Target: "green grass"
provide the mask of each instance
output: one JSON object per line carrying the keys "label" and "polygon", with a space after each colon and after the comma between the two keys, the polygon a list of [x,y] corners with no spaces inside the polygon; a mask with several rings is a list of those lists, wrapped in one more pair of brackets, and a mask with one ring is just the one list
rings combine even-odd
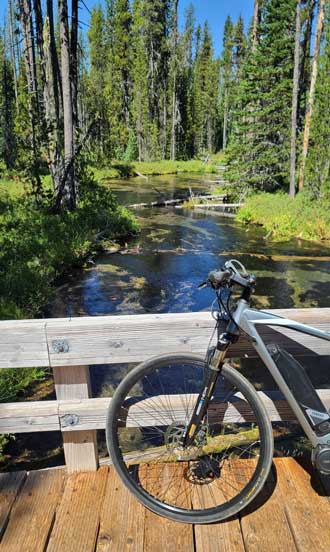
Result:
{"label": "green grass", "polygon": [[330,213],[328,201],[322,200],[313,200],[301,193],[294,199],[283,193],[272,194],[268,193],[261,193],[250,196],[244,200],[245,204],[239,211],[237,215],[237,220],[247,224],[251,223],[263,226],[268,236],[277,241],[282,241],[294,238],[298,238],[308,240],[330,240]]}
{"label": "green grass", "polygon": [[[105,168],[91,167],[91,169],[94,174],[96,180],[101,181],[111,179],[136,177],[139,173],[148,176],[165,175],[185,173],[214,174],[218,172],[217,165],[221,165],[225,163],[225,155],[221,152],[211,156],[209,162],[206,163],[201,160],[177,161],[170,161],[140,162],[126,163],[118,161],[113,161],[110,166]],[[15,199],[31,192],[31,187],[17,174],[14,178],[4,177],[0,179],[0,198],[6,196]],[[51,181],[49,176],[43,176],[42,181],[45,190],[51,190]]]}
{"label": "green grass", "polygon": [[36,205],[32,196],[23,196],[15,198],[5,195],[0,195],[0,279],[0,318],[31,318],[39,314],[41,310],[51,298],[56,280],[75,266],[79,266],[90,252],[98,247],[96,237],[101,231],[104,238],[112,239],[138,232],[138,228],[135,218],[126,208],[120,206],[110,190],[90,179],[80,189],[81,197],[79,207],[73,212],[65,212],[61,214],[51,214],[47,202],[43,205]]}
{"label": "green grass", "polygon": [[101,169],[93,167],[93,171],[97,180],[103,180],[115,178],[126,178],[138,176],[139,173],[145,176],[150,176],[174,174],[185,173],[198,173],[202,174],[209,173],[217,173],[218,171],[216,165],[225,161],[222,155],[218,154],[218,156],[212,157],[208,163],[200,160],[178,161],[171,161],[167,160],[163,161],[147,162],[134,162],[129,164],[120,162],[113,162],[110,167]]}

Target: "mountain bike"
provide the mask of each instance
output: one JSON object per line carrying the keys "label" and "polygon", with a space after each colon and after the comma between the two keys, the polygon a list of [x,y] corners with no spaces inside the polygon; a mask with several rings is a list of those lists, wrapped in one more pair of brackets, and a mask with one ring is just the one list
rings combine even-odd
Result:
{"label": "mountain bike", "polygon": [[[110,403],[106,429],[107,444],[113,464],[123,482],[139,501],[153,512],[181,522],[192,523],[209,523],[225,519],[237,513],[250,503],[263,488],[271,467],[274,447],[272,427],[265,407],[254,387],[239,371],[224,362],[229,348],[243,336],[249,339],[262,361],[273,377],[312,445],[312,460],[315,467],[324,474],[330,474],[330,415],[313,386],[303,366],[286,351],[273,343],[266,345],[260,334],[260,326],[287,328],[329,341],[330,333],[262,311],[250,309],[250,301],[256,285],[256,277],[246,271],[243,265],[235,260],[226,262],[221,270],[212,271],[199,287],[211,286],[216,295],[213,312],[217,342],[215,348],[209,345],[205,359],[195,355],[175,354],[153,358],[131,370],[118,387]],[[232,302],[238,291],[239,295],[234,308]]]}

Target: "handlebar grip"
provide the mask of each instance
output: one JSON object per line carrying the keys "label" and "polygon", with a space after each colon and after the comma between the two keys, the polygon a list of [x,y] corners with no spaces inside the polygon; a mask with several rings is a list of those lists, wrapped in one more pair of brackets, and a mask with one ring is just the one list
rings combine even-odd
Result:
{"label": "handlebar grip", "polygon": [[208,276],[208,279],[213,287],[216,289],[221,286],[222,283],[226,280],[232,276],[232,272],[227,270],[224,271],[220,270],[217,270],[210,272]]}

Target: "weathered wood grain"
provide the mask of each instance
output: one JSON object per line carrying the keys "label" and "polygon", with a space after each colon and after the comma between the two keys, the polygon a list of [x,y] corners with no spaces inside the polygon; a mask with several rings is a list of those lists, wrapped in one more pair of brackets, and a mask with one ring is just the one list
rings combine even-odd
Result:
{"label": "weathered wood grain", "polygon": [[297,549],[286,517],[285,506],[283,499],[272,473],[271,473],[262,491],[251,504],[240,513],[241,530],[244,542],[246,552],[257,552],[265,550],[268,552],[296,552]]}
{"label": "weathered wood grain", "polygon": [[29,473],[27,479],[12,508],[8,524],[0,544],[0,551],[7,552],[16,552],[20,551],[29,552],[44,552],[52,526],[57,506],[60,501],[63,488],[64,479],[65,475],[63,470],[33,472]]}
{"label": "weathered wood grain", "polygon": [[[171,552],[174,550],[178,552],[192,552],[194,549],[193,526],[173,521],[155,514],[146,509],[145,518],[144,541],[144,548],[145,552]],[[139,471],[139,476],[142,482],[143,487],[157,497],[183,508],[189,506],[189,486],[183,476],[182,472],[185,468],[185,463],[164,465],[154,464],[150,465],[144,472]],[[176,486],[167,484],[173,476],[179,483],[179,490]]]}
{"label": "weathered wood grain", "polygon": [[117,550],[123,552],[128,552],[134,550],[134,552],[144,552],[144,532],[145,508],[137,501],[120,480],[113,467],[110,467],[106,489],[100,516],[100,526],[96,549],[96,552],[111,552]]}
{"label": "weathered wood grain", "polygon": [[98,472],[74,474],[69,477],[64,492],[61,502],[56,515],[56,518],[47,549],[47,552],[94,552],[96,544],[100,520],[100,513],[103,500],[108,473],[108,467],[101,467]]}
{"label": "weathered wood grain", "polygon": [[28,401],[30,402],[8,403],[4,403],[0,404],[0,433],[24,433],[44,431],[57,431],[61,429],[58,411],[58,405],[57,401]]}
{"label": "weathered wood grain", "polygon": [[[48,401],[0,404],[0,433],[21,433],[60,430],[65,433],[92,430],[105,429],[107,412],[111,399],[107,398],[87,398],[89,399]],[[271,421],[296,421],[296,417],[279,391],[260,391],[258,394],[265,406]],[[139,425],[163,424],[166,414],[170,422],[172,422],[161,397],[157,409],[155,401],[150,407],[146,416],[145,406],[141,405],[141,417],[139,421]],[[245,412],[248,420],[253,420],[248,415],[249,409],[240,402],[240,410],[232,406],[225,409],[219,404],[214,406],[214,415],[225,420],[233,422],[241,420]],[[330,389],[321,389],[316,392],[330,411]],[[180,395],[171,401],[178,404],[176,410],[181,407],[183,418],[186,412],[181,403]],[[130,423],[134,424],[134,418],[132,413]],[[136,414],[139,407],[135,407]],[[73,419],[75,424],[71,425]],[[159,408],[163,408],[162,413]]]}
{"label": "weathered wood grain", "polygon": [[0,474],[0,540],[2,536],[7,524],[12,507],[15,501],[16,497],[26,478],[26,472],[22,471],[20,472],[4,473]]}
{"label": "weathered wood grain", "polygon": [[[73,431],[69,433],[63,433],[63,445],[67,469],[70,473],[82,471],[95,471],[98,466],[98,451],[97,446],[96,431],[86,430],[80,431]],[[90,383],[89,366],[85,366],[65,367],[53,367],[56,395],[58,399],[84,399],[90,397]]]}
{"label": "weathered wood grain", "polygon": [[38,367],[49,366],[49,360],[46,336],[46,325],[45,321],[38,321],[33,320],[29,321],[0,321],[0,368],[23,367]]}
{"label": "weathered wood grain", "polygon": [[277,458],[275,462],[278,478],[279,489],[282,495],[282,500],[285,505],[285,513],[298,550],[301,552],[309,552],[314,549],[320,552],[328,552],[330,549],[330,532],[329,528],[330,508],[328,497],[319,495],[313,488],[311,484],[310,476],[298,462],[291,458]]}
{"label": "weathered wood grain", "polygon": [[[194,313],[95,317],[25,321],[0,322],[0,367],[55,366],[66,366],[108,364],[127,362],[139,362],[159,354],[180,352],[204,354],[215,323],[209,312]],[[261,333],[267,343],[275,341],[285,346],[289,352],[299,355],[330,355],[330,342],[285,330],[274,329],[263,327]],[[330,308],[322,309],[300,309],[268,310],[270,312],[329,331],[330,327]],[[251,344],[242,338],[230,351],[230,357],[241,357],[247,354],[254,358],[256,354]],[[55,342],[66,340],[68,352],[59,352]]]}
{"label": "weathered wood grain", "polygon": [[[245,549],[240,527],[240,523],[238,517],[233,517],[223,522],[207,525],[195,525],[194,529],[196,546],[196,552],[245,552]],[[211,508],[226,502],[232,495],[233,483],[232,478],[232,474],[227,474],[229,481],[226,481],[226,475],[222,469],[222,477],[220,481],[213,481],[206,485],[195,485],[191,492],[192,502],[194,509],[200,509]],[[228,482],[229,484],[229,494],[228,491]]]}
{"label": "weathered wood grain", "polygon": [[[329,497],[315,477],[311,478],[311,466],[300,465],[296,460],[289,458],[278,458],[274,460],[275,470],[269,479],[263,492],[240,515],[240,522],[237,518],[210,525],[192,525],[177,524],[159,516],[155,516],[136,501],[119,480],[112,468],[102,468],[96,473],[75,474],[68,477],[65,488],[65,470],[53,470],[30,473],[24,483],[25,473],[0,474],[0,521],[3,531],[0,551],[9,552],[69,552],[146,551],[223,552],[278,552],[311,551],[326,552],[330,551],[330,533],[329,529],[330,509]],[[164,490],[183,502],[190,497],[197,507],[206,505],[211,496],[203,486],[194,494],[178,491],[177,487],[168,490],[167,484]],[[141,468],[140,479],[155,492],[158,484],[161,493],[161,474],[162,466],[158,465],[144,473]],[[229,484],[233,483],[234,472],[241,471],[240,463],[246,465],[246,460],[237,461],[237,470],[233,470]],[[177,464],[172,469],[181,469]],[[8,523],[8,513],[11,506],[11,510]],[[164,469],[171,469],[169,464]],[[186,480],[180,476],[179,481]]]}

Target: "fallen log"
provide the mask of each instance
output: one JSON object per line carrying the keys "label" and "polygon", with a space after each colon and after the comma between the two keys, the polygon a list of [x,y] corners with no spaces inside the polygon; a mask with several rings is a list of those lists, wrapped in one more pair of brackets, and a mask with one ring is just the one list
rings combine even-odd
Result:
{"label": "fallen log", "polygon": [[[128,207],[132,209],[148,208],[159,207],[157,208],[164,207],[174,205],[180,205],[190,200],[187,196],[183,198],[164,200],[160,200],[149,203],[142,203],[129,205]],[[201,195],[197,196],[194,196],[193,199],[203,200],[204,199],[223,199],[227,196],[223,195]]]}
{"label": "fallen log", "polygon": [[202,208],[206,209],[213,208],[238,208],[244,206],[244,204],[242,203],[207,203],[205,204],[196,204],[192,207],[197,208]]}

